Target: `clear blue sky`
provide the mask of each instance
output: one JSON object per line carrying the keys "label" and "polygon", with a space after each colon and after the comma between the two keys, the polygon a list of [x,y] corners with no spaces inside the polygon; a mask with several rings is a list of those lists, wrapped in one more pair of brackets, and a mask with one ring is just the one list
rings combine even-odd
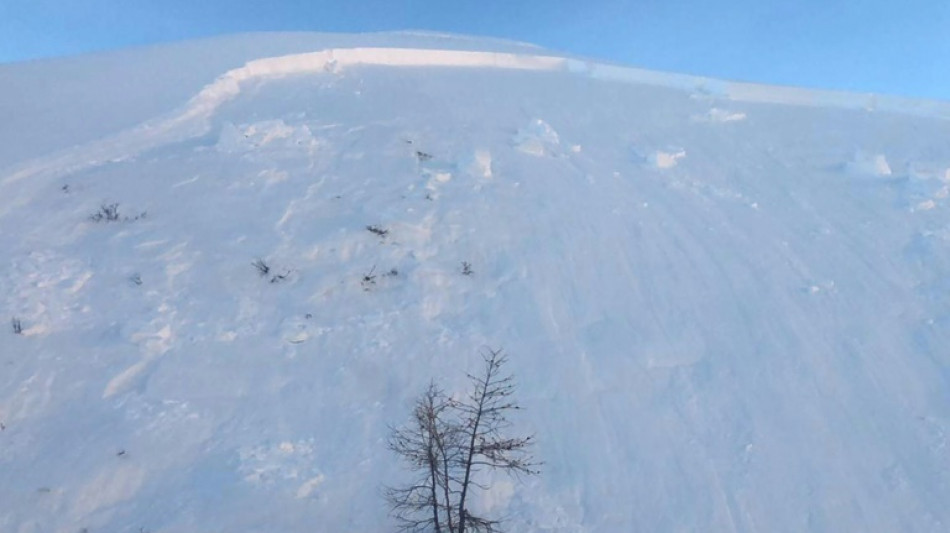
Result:
{"label": "clear blue sky", "polygon": [[420,29],[500,37],[531,42],[553,49],[654,69],[752,81],[950,99],[950,0],[579,0],[360,0],[338,1],[316,0],[0,0],[0,63],[228,33],[262,30],[291,30],[345,32]]}

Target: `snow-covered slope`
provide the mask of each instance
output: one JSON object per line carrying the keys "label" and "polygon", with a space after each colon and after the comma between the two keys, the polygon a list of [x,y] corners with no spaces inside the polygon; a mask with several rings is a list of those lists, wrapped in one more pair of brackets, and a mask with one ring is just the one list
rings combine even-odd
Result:
{"label": "snow-covered slope", "polygon": [[[597,64],[521,45],[432,35],[255,35],[0,67],[0,312],[21,322],[22,334],[0,333],[0,532],[386,531],[391,528],[378,488],[401,479],[400,465],[386,449],[387,426],[405,420],[412,399],[431,378],[460,391],[483,346],[504,347],[519,381],[519,430],[536,433],[544,475],[514,483],[501,477],[476,505],[507,518],[510,531],[946,531],[950,515],[950,104],[729,83]],[[119,221],[94,219],[115,203]],[[263,278],[251,263],[259,258],[272,268]]]}

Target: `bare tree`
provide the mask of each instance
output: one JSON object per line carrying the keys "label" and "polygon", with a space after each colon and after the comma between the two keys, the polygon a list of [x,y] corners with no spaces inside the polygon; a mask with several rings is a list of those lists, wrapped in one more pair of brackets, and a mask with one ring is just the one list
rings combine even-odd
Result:
{"label": "bare tree", "polygon": [[386,496],[393,514],[400,523],[401,530],[409,532],[462,533],[467,531],[491,533],[497,531],[498,521],[473,515],[467,508],[472,489],[489,489],[474,480],[482,468],[503,470],[514,475],[539,473],[529,451],[533,437],[508,437],[503,433],[512,426],[507,419],[508,412],[519,409],[513,398],[515,388],[512,376],[502,374],[501,368],[507,360],[501,350],[489,350],[483,355],[485,366],[481,374],[468,376],[473,388],[463,399],[450,399],[432,382],[416,402],[411,424],[403,428],[391,430],[390,449],[403,458],[418,476],[405,487],[387,489]]}
{"label": "bare tree", "polygon": [[515,388],[512,375],[502,375],[501,368],[508,359],[501,350],[490,350],[483,355],[485,367],[480,375],[468,375],[474,389],[464,401],[456,402],[455,407],[461,415],[466,442],[460,466],[464,473],[462,478],[460,495],[457,507],[459,511],[459,532],[464,532],[468,528],[474,531],[493,531],[498,522],[476,517],[468,513],[467,502],[470,488],[474,486],[482,488],[472,482],[472,474],[483,467],[504,470],[512,474],[537,474],[536,466],[529,452],[533,437],[507,437],[503,434],[511,425],[507,418],[508,412],[520,409],[513,397]]}
{"label": "bare tree", "polygon": [[416,532],[433,531],[440,533],[444,530],[455,532],[451,508],[445,504],[449,499],[448,441],[455,436],[454,429],[445,418],[446,411],[452,406],[447,397],[433,382],[416,402],[411,423],[408,427],[392,429],[388,447],[404,459],[410,469],[418,473],[415,479],[404,487],[387,489],[386,496],[394,515],[400,523],[402,531]]}

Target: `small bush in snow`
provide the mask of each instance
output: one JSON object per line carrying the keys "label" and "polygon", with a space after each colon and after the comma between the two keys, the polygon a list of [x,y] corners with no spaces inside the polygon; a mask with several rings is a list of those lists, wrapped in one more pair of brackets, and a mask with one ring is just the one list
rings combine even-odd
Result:
{"label": "small bush in snow", "polygon": [[260,276],[265,278],[269,278],[269,282],[274,284],[282,282],[287,280],[293,270],[286,270],[282,273],[278,274],[271,274],[273,268],[262,259],[258,257],[252,264]]}
{"label": "small bush in snow", "polygon": [[282,273],[273,275],[270,279],[270,283],[274,284],[283,282],[288,280],[290,275],[292,271],[291,270],[287,270]]}
{"label": "small bush in snow", "polygon": [[469,262],[465,261],[463,261],[461,265],[462,265],[461,272],[464,275],[469,276],[473,274],[473,271]]}
{"label": "small bush in snow", "polygon": [[376,275],[374,274],[376,266],[374,265],[370,271],[366,274],[364,274],[361,280],[361,285],[364,291],[368,291],[376,285]]}
{"label": "small bush in snow", "polygon": [[102,204],[98,211],[89,216],[89,219],[94,222],[101,222],[136,221],[147,217],[147,212],[143,212],[133,217],[122,217],[118,211],[119,203]]}
{"label": "small bush in snow", "polygon": [[11,320],[12,327],[14,334],[21,335],[23,332],[22,324],[20,319],[16,317]]}
{"label": "small bush in snow", "polygon": [[369,225],[365,228],[376,235],[385,238],[388,234],[390,231],[377,225]]}
{"label": "small bush in snow", "polygon": [[101,205],[98,211],[88,217],[94,222],[114,222],[120,220],[120,217],[118,209],[119,203],[112,203],[110,204],[105,204]]}
{"label": "small bush in snow", "polygon": [[252,264],[258,272],[261,277],[265,277],[269,274],[271,269],[269,265],[262,259],[258,257]]}

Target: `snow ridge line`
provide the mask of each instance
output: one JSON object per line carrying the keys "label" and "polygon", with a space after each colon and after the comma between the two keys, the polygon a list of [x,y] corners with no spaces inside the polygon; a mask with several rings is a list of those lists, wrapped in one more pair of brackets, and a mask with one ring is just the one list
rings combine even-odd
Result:
{"label": "snow ridge line", "polygon": [[216,107],[240,94],[242,83],[253,80],[281,78],[292,75],[325,72],[339,73],[343,68],[359,65],[402,67],[488,68],[522,70],[563,70],[568,59],[560,57],[516,54],[512,53],[398,48],[353,48],[349,49],[333,49],[253,60],[240,67],[227,72],[201,90],[187,105],[179,120],[186,120],[199,116],[209,116]]}
{"label": "snow ridge line", "polygon": [[218,107],[240,95],[242,85],[251,81],[283,78],[288,76],[323,72],[338,73],[348,67],[363,65],[398,67],[482,68],[535,71],[563,72],[605,81],[661,86],[691,92],[695,95],[736,101],[804,106],[819,106],[883,111],[950,119],[950,102],[918,100],[878,95],[828,91],[724,81],[698,76],[660,72],[556,56],[494,52],[404,48],[350,48],[325,50],[257,59],[225,73],[199,91],[180,111],[93,142],[71,148],[14,166],[0,183],[4,185],[36,175],[58,176],[108,161],[125,159],[165,143],[206,134],[210,126],[208,120]]}
{"label": "snow ridge line", "polygon": [[70,148],[17,165],[1,174],[8,174],[0,183],[4,185],[39,175],[55,177],[110,161],[125,159],[168,142],[201,136],[207,133],[210,127],[208,120],[218,107],[240,95],[242,84],[257,80],[277,79],[293,75],[324,72],[339,73],[343,68],[358,65],[371,65],[401,67],[443,67],[562,71],[567,60],[561,57],[525,55],[509,53],[397,48],[353,48],[349,49],[328,49],[320,51],[263,58],[250,61],[243,66],[226,72],[191,98],[182,110],[92,142]]}
{"label": "snow ridge line", "polygon": [[348,49],[330,49],[314,52],[265,58],[251,61],[244,66],[227,72],[205,88],[188,103],[189,111],[183,114],[182,119],[213,112],[214,108],[239,94],[241,83],[257,79],[273,79],[291,75],[324,72],[340,73],[344,68],[360,65],[403,67],[481,68],[565,72],[604,81],[662,86],[740,102],[765,103],[801,106],[816,106],[885,111],[950,119],[950,102],[918,100],[868,93],[857,93],[727,81],[699,76],[663,72],[549,55],[536,55],[494,52],[401,48],[352,48]]}

